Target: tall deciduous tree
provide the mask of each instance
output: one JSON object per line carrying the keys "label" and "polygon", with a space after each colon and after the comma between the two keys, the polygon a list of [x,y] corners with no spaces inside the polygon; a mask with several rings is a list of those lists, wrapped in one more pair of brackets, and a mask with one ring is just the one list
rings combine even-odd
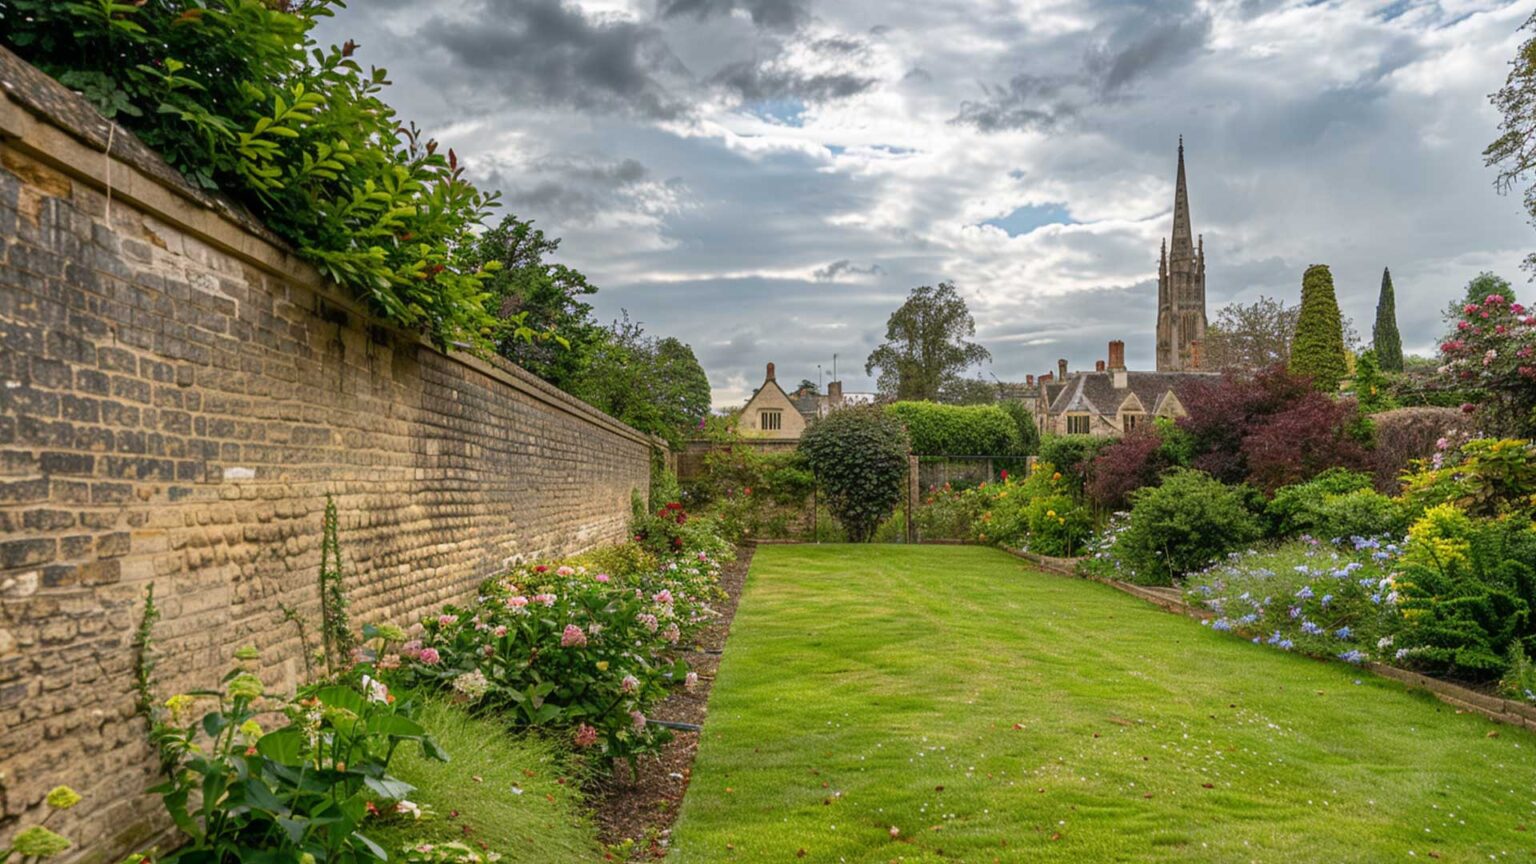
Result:
{"label": "tall deciduous tree", "polygon": [[603,329],[591,319],[591,306],[583,299],[598,291],[579,270],[546,260],[558,251],[560,239],[550,238],[527,221],[508,214],[498,225],[483,232],[466,256],[478,267],[499,264],[483,285],[491,299],[488,305],[500,318],[511,319],[521,315],[524,327],[553,338],[525,339],[508,334],[496,346],[498,353],[558,387],[570,389],[596,343],[604,337]]}
{"label": "tall deciduous tree", "polygon": [[1282,300],[1261,296],[1252,304],[1231,303],[1221,308],[1206,332],[1205,350],[1208,367],[1219,370],[1258,370],[1289,362],[1291,351],[1291,342],[1295,334],[1299,306],[1287,306]]}
{"label": "tall deciduous tree", "polygon": [[634,428],[660,436],[675,444],[681,440],[684,431],[697,425],[710,409],[711,395],[707,377],[689,347],[672,337],[657,339],[645,335],[643,327],[626,316],[603,330],[603,338],[594,345],[571,393]]}
{"label": "tall deciduous tree", "polygon": [[1301,305],[1288,368],[1292,373],[1310,378],[1316,390],[1326,393],[1335,393],[1348,372],[1342,320],[1335,293],[1331,273],[1327,265],[1312,265],[1304,272]]}
{"label": "tall deciduous tree", "polygon": [[902,400],[937,400],[944,385],[959,377],[969,367],[991,359],[990,351],[966,339],[975,333],[974,320],[952,282],[941,282],[937,287],[923,286],[914,289],[900,308],[888,318],[885,341],[867,359],[865,370],[868,375],[879,369],[878,384],[880,391]]}
{"label": "tall deciduous tree", "polygon": [[1376,318],[1373,330],[1373,345],[1376,361],[1384,372],[1401,372],[1403,368],[1403,355],[1400,335],[1397,324],[1395,309],[1395,293],[1390,274],[1389,268],[1384,268],[1376,312]]}
{"label": "tall deciduous tree", "polygon": [[[1531,37],[1521,45],[1511,63],[1511,69],[1503,87],[1488,98],[1501,115],[1500,134],[1484,151],[1485,164],[1499,168],[1494,186],[1504,194],[1536,170],[1536,37]],[[1525,189],[1524,206],[1536,225],[1536,186]],[[1523,263],[1525,270],[1536,270],[1536,252],[1527,256]],[[1526,31],[1536,30],[1536,13],[1521,26]]]}

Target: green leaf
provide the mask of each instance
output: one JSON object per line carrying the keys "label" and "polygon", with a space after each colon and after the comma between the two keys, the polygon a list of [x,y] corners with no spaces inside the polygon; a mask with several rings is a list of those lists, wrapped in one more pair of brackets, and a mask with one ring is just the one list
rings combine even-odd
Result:
{"label": "green leaf", "polygon": [[259,754],[281,765],[297,766],[302,764],[306,741],[301,731],[294,727],[286,727],[263,735],[257,742],[256,747]]}

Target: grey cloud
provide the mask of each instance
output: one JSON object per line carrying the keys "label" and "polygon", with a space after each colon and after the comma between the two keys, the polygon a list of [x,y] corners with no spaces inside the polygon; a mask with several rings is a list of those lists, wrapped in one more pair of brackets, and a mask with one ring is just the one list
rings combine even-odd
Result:
{"label": "grey cloud", "polygon": [[[964,101],[952,122],[972,126],[987,132],[1008,129],[1046,129],[1076,117],[1092,107],[1132,97],[1136,83],[1187,62],[1203,51],[1211,36],[1211,14],[1188,3],[1133,3],[1129,8],[1116,5],[1101,10],[1105,18],[1084,38],[1086,43],[1078,47],[1077,69],[1069,72],[1019,71],[1002,86],[982,84],[983,99]],[[1058,66],[1058,57],[1031,58],[1038,66]]]}
{"label": "grey cloud", "polygon": [[816,280],[825,282],[836,281],[841,275],[881,275],[885,271],[877,264],[872,264],[867,267],[856,267],[849,259],[840,259],[814,271],[813,275]]}
{"label": "grey cloud", "polygon": [[656,28],[638,22],[590,19],[579,9],[560,0],[477,0],[456,17],[434,16],[419,29],[418,36],[446,52],[454,68],[443,76],[459,87],[492,92],[508,102],[563,106],[592,111],[620,110],[651,118],[672,119],[688,112],[687,104],[665,82],[666,78],[686,75]]}
{"label": "grey cloud", "polygon": [[728,15],[738,9],[747,12],[755,25],[769,30],[790,31],[798,29],[810,19],[809,0],[662,0],[659,11],[663,18],[690,16],[700,19]]}
{"label": "grey cloud", "polygon": [[587,223],[604,210],[623,204],[627,210],[632,203],[621,200],[634,191],[634,187],[650,178],[650,171],[636,159],[624,159],[612,164],[563,158],[541,161],[513,172],[494,166],[483,175],[486,185],[503,190],[506,200],[516,212],[554,221],[559,224]]}
{"label": "grey cloud", "polygon": [[714,78],[714,82],[731,91],[745,101],[755,101],[793,98],[808,102],[823,102],[856,95],[869,89],[877,83],[875,79],[861,76],[848,72],[808,75],[751,61],[745,61],[724,67]]}

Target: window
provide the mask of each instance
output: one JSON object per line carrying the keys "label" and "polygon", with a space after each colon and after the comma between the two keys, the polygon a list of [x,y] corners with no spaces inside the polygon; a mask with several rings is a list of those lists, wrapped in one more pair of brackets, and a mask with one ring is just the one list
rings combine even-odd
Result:
{"label": "window", "polygon": [[782,411],[777,409],[765,409],[760,411],[760,429],[764,431],[779,431],[782,427]]}
{"label": "window", "polygon": [[1144,412],[1126,412],[1122,414],[1122,428],[1124,433],[1128,434],[1141,427],[1146,418]]}
{"label": "window", "polygon": [[1086,414],[1069,414],[1066,419],[1067,425],[1066,430],[1068,434],[1090,434],[1090,416]]}

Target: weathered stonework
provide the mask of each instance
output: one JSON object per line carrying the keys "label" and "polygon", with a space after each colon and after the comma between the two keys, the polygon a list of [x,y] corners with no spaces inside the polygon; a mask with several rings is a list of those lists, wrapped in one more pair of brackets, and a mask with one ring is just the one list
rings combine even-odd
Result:
{"label": "weathered stonework", "polygon": [[110,861],[164,828],[157,801],[143,793],[155,781],[143,724],[133,716],[131,641],[146,586],[153,582],[164,617],[158,628],[160,694],[216,685],[234,649],[250,643],[262,648],[268,687],[291,691],[303,673],[297,633],[278,613],[284,603],[316,620],[321,515],[327,493],[336,497],[347,584],[357,621],[405,621],[443,602],[463,598],[508,559],[566,552],[624,538],[632,491],[646,489],[652,440],[512,367],[434,350],[416,337],[382,327],[238,212],[187,188],[119,129],[110,160],[80,101],[6,54],[0,62],[0,306],[0,838],[36,819],[47,789],[68,782],[85,796],[82,805],[49,824],[80,842],[75,860]]}

